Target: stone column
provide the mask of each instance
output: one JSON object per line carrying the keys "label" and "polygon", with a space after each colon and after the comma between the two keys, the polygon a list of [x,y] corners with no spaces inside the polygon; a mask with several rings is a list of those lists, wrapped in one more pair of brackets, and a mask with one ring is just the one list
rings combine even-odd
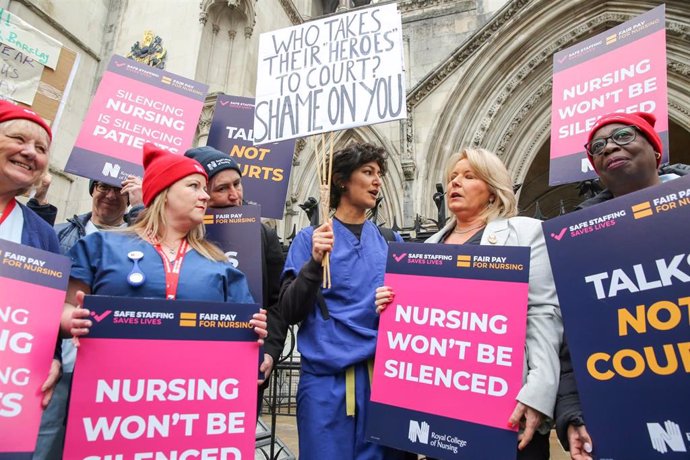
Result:
{"label": "stone column", "polygon": [[[225,62],[224,85],[224,92],[228,93],[232,92],[230,88],[231,80],[230,81],[231,76],[230,72],[232,59],[234,54],[234,43],[236,35],[236,30],[228,30],[228,50],[227,57]],[[245,72],[239,72],[243,75]]]}
{"label": "stone column", "polygon": [[209,47],[208,58],[206,65],[206,81],[209,82],[210,80],[210,67],[213,60],[216,38],[220,29],[219,24],[212,24],[212,29],[211,42]]}

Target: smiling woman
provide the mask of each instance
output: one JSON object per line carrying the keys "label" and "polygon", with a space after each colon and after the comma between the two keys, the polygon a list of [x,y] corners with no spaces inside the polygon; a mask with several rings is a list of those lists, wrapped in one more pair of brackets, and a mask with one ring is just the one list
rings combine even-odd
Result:
{"label": "smiling woman", "polygon": [[52,250],[57,241],[50,227],[35,219],[37,216],[31,211],[16,202],[15,197],[24,193],[37,183],[48,168],[48,157],[52,134],[47,123],[31,110],[13,104],[7,101],[0,101],[0,238],[44,249]]}
{"label": "smiling woman", "polygon": [[26,191],[37,182],[41,175],[46,171],[48,164],[48,151],[51,140],[50,127],[37,115],[28,109],[24,109],[6,101],[0,101],[0,200],[3,208],[13,197]]}
{"label": "smiling woman", "polygon": [[[33,185],[38,182],[47,169],[49,151],[52,135],[50,128],[44,120],[31,110],[15,105],[7,101],[0,101],[0,238],[14,242],[53,252],[59,254],[59,246],[56,236],[51,227],[32,211],[16,201],[15,197],[24,193]],[[60,372],[60,347],[57,346],[48,378],[42,387],[44,394],[42,403],[45,408],[50,400]]]}

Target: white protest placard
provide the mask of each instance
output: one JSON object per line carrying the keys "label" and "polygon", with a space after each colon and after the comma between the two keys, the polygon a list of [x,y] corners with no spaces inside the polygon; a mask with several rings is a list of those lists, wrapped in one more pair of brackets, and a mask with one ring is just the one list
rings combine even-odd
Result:
{"label": "white protest placard", "polygon": [[260,144],[406,118],[406,98],[401,17],[394,3],[331,16],[297,26],[265,33],[260,36],[254,126],[254,143]]}
{"label": "white protest placard", "polygon": [[32,105],[37,91],[44,68],[39,62],[26,54],[11,47],[3,43],[0,43],[0,98],[5,99],[9,99],[29,105]]}
{"label": "white protest placard", "polygon": [[0,8],[0,42],[7,44],[17,50],[25,53],[42,64],[54,70],[56,69],[62,48],[62,44],[58,41],[41,32],[25,22],[22,19],[3,8]]}

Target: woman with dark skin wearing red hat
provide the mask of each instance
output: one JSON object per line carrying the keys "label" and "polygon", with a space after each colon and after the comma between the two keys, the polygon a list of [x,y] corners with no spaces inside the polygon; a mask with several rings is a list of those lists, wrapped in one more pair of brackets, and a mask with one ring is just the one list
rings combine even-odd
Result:
{"label": "woman with dark skin wearing red hat", "polygon": [[[49,152],[52,136],[50,128],[42,118],[32,111],[6,101],[0,101],[0,238],[17,243],[45,250],[59,254],[59,245],[53,229],[32,211],[17,201],[15,197],[24,193],[39,182],[48,167]],[[44,409],[48,404],[60,373],[60,351],[58,347],[47,379],[41,388],[44,394],[42,402]]]}
{"label": "woman with dark skin wearing red hat", "polygon": [[[580,204],[576,209],[581,209],[679,177],[676,173],[659,176],[658,170],[662,156],[662,142],[654,127],[656,120],[655,115],[648,113],[638,112],[633,114],[611,113],[601,118],[590,131],[585,147],[589,159],[606,189],[592,198]],[[561,373],[555,411],[556,428],[560,441],[573,460],[592,460],[593,442],[586,429],[578,394],[570,356],[565,340],[560,353]]]}
{"label": "woman with dark skin wearing red hat", "polygon": [[598,121],[590,132],[585,148],[589,159],[603,184],[607,187],[612,197],[616,197],[660,183],[658,169],[661,162],[662,141],[654,129],[656,119],[654,115],[649,113],[638,112],[631,114],[615,113],[604,116]]}
{"label": "woman with dark skin wearing red hat", "polygon": [[[143,201],[146,207],[134,225],[123,231],[98,232],[81,239],[69,252],[73,263],[61,328],[64,335],[78,337],[88,334],[91,323],[88,310],[77,307],[82,305],[84,294],[214,301],[218,302],[253,303],[244,274],[230,265],[222,251],[204,238],[203,219],[209,198],[206,190],[207,174],[197,161],[159,149],[151,144],[145,144],[144,151]],[[267,334],[265,309],[250,320],[262,344]]]}

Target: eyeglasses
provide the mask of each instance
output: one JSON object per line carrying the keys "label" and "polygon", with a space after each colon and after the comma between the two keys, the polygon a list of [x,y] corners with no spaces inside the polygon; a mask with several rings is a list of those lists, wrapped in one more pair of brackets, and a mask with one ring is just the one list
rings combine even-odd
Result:
{"label": "eyeglasses", "polygon": [[106,194],[111,191],[112,191],[117,194],[119,194],[121,190],[121,188],[108,185],[108,184],[97,182],[94,188],[100,193]]}
{"label": "eyeglasses", "polygon": [[587,144],[585,144],[585,148],[591,156],[599,156],[604,152],[609,140],[613,141],[616,145],[621,146],[627,145],[635,140],[637,131],[636,126],[630,125],[615,130],[607,137],[596,138]]}

